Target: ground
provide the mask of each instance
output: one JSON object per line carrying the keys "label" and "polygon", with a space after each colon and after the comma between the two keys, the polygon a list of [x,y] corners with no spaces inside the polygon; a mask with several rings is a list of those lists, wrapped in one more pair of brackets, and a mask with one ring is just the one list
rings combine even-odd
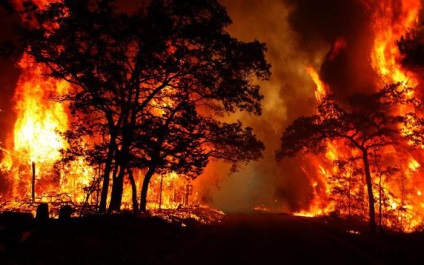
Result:
{"label": "ground", "polygon": [[201,219],[176,217],[163,219],[157,216],[122,214],[76,218],[65,220],[50,219],[41,221],[23,215],[1,215],[0,220],[0,264],[123,264],[238,264],[271,264],[275,263],[294,264],[424,264],[424,255],[421,254],[424,247],[424,237],[423,233],[404,234],[388,232],[376,234],[349,228],[340,220],[328,218],[314,218],[298,217],[281,213],[228,213],[208,224]]}

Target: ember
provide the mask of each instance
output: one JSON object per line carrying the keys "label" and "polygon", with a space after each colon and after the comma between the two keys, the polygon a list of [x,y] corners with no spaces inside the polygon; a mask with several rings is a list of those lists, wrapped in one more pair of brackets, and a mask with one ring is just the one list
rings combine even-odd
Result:
{"label": "ember", "polygon": [[191,219],[201,224],[211,225],[215,224],[220,223],[225,216],[224,212],[208,207],[202,206],[198,206],[192,205],[194,206],[184,207],[178,208],[177,210],[169,209],[158,211],[159,210],[152,211],[152,216],[157,216],[171,223],[179,223],[183,224]]}

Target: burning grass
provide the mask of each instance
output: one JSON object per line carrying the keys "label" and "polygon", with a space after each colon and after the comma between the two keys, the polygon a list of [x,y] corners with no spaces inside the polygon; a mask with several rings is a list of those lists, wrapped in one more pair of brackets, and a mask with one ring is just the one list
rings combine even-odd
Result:
{"label": "burning grass", "polygon": [[191,206],[187,207],[179,207],[176,209],[170,209],[156,210],[151,212],[151,216],[157,216],[171,223],[181,223],[184,227],[186,224],[186,222],[192,220],[201,224],[209,225],[219,223],[221,222],[225,215],[222,211],[218,210],[205,206]]}
{"label": "burning grass", "polygon": [[[193,224],[197,223],[201,225],[213,225],[221,222],[226,215],[221,211],[207,206],[195,205],[189,206],[179,206],[178,208],[170,209],[158,209],[149,211],[144,214],[135,215],[130,212],[125,210],[120,213],[113,214],[127,216],[132,215],[143,218],[150,217],[157,217],[169,223],[175,224],[179,224],[183,227],[187,226],[189,223]],[[62,207],[67,206],[72,209],[72,218],[80,218],[84,216],[101,216],[96,213],[96,207],[91,205],[85,206],[69,204],[72,202],[59,199],[61,198],[56,196],[56,200],[49,204],[48,212],[49,218],[54,219],[60,218],[60,212]],[[30,200],[22,200],[24,201],[8,202],[3,202],[0,206],[0,215],[8,217],[7,220],[14,216],[26,216],[37,217],[37,209],[40,205],[40,203],[35,203]]]}

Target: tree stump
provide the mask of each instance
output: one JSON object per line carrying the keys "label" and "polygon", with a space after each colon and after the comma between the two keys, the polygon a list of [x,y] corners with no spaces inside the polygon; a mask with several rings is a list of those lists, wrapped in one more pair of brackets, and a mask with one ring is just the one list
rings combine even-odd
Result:
{"label": "tree stump", "polygon": [[59,211],[59,220],[67,220],[71,219],[72,214],[74,211],[74,209],[69,205],[64,205],[63,207],[62,205]]}
{"label": "tree stump", "polygon": [[36,220],[39,221],[45,221],[49,219],[48,203],[42,203],[38,205],[36,212]]}

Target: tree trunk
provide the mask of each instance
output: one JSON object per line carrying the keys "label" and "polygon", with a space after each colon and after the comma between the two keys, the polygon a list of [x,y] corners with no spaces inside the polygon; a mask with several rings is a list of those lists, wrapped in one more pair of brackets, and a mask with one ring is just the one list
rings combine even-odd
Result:
{"label": "tree trunk", "polygon": [[105,167],[103,177],[103,183],[102,187],[100,203],[99,208],[99,213],[103,213],[106,212],[107,199],[109,188],[110,177],[110,173],[112,168],[113,154],[114,156],[115,146],[115,138],[113,137],[112,136],[109,144],[109,148],[106,161],[105,163]]}
{"label": "tree trunk", "polygon": [[147,172],[144,178],[141,191],[140,206],[140,212],[146,212],[147,197],[148,187],[150,181],[155,171],[155,166],[151,166]]}
{"label": "tree trunk", "polygon": [[379,222],[378,226],[380,231],[382,231],[382,176],[380,172],[379,181]]}
{"label": "tree trunk", "polygon": [[159,211],[161,211],[162,203],[162,198],[163,182],[163,174],[161,174],[160,187],[159,202]]}
{"label": "tree trunk", "polygon": [[366,149],[362,149],[363,154],[363,158],[365,174],[367,187],[369,203],[369,220],[371,231],[374,232],[376,231],[375,210],[374,200],[372,182],[369,163],[367,150]]}
{"label": "tree trunk", "polygon": [[134,213],[138,213],[139,211],[137,197],[137,191],[136,182],[135,182],[132,170],[129,167],[128,171],[129,179],[131,184],[132,192],[132,197],[133,211]]}
{"label": "tree trunk", "polygon": [[119,169],[119,173],[116,177],[116,172],[114,175],[112,186],[111,198],[109,206],[108,212],[111,213],[115,211],[120,211],[121,203],[122,203],[123,187],[125,172],[125,168],[121,166]]}
{"label": "tree trunk", "polygon": [[[116,159],[116,163],[119,168],[119,172],[118,177],[114,179],[112,188],[111,201],[109,208],[109,212],[119,211],[122,203],[123,189],[124,179],[127,168],[128,169],[130,153],[129,148],[130,144],[129,144],[132,140],[132,134],[127,132],[123,134],[123,140],[121,151],[117,152]],[[133,130],[131,126],[127,131]]]}
{"label": "tree trunk", "polygon": [[35,202],[35,179],[36,175],[35,170],[35,162],[32,162],[32,202]]}
{"label": "tree trunk", "polygon": [[352,177],[350,173],[349,175],[348,184],[348,218],[350,222],[351,214],[351,202],[352,204],[351,199],[351,180],[352,182],[351,177]]}
{"label": "tree trunk", "polygon": [[[128,168],[130,154],[129,147],[132,142],[134,126],[128,124],[127,120],[129,113],[128,111],[124,111],[120,114],[123,122],[123,126],[122,141],[121,150],[116,152],[116,164],[119,168],[119,173],[117,177],[113,179],[112,189],[111,200],[109,207],[109,212],[119,211],[122,203],[123,189],[124,182],[125,172]],[[131,96],[129,95],[127,104],[131,105]],[[125,110],[128,108],[124,108]]]}

